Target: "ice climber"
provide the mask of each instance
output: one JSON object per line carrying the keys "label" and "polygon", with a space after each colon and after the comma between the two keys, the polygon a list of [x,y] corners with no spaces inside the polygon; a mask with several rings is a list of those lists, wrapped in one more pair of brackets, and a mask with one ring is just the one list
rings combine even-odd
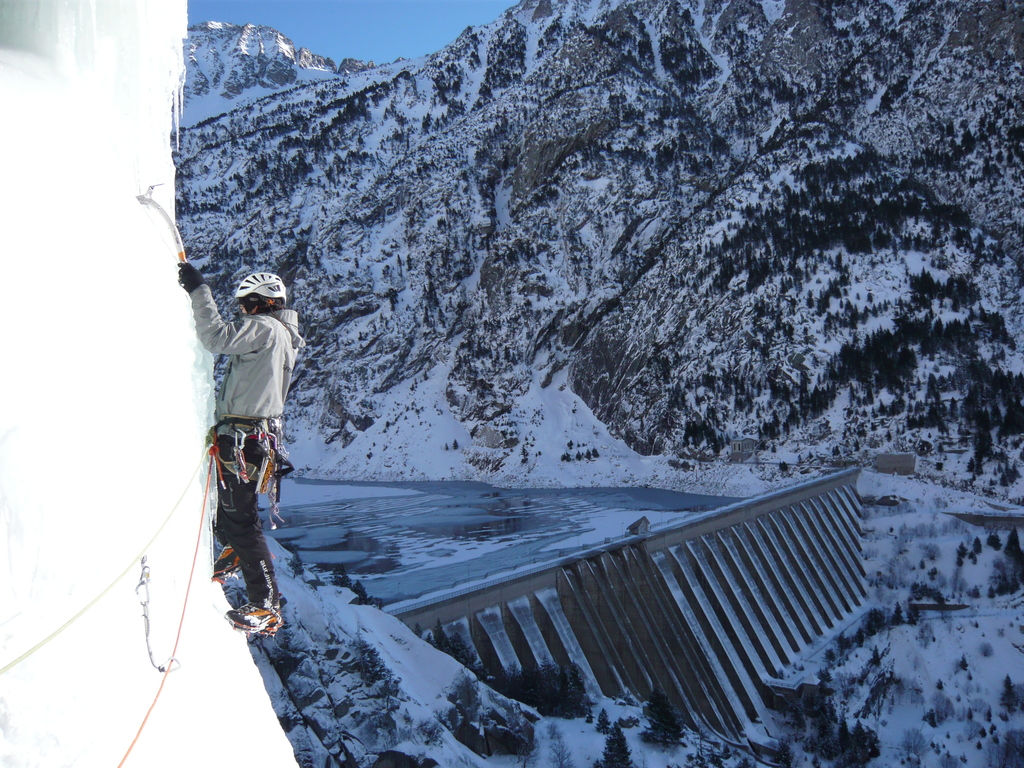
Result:
{"label": "ice climber", "polygon": [[237,628],[251,634],[274,634],[282,624],[279,593],[272,560],[267,546],[257,508],[257,494],[266,491],[282,466],[290,467],[280,445],[281,419],[296,357],[304,342],[298,331],[298,314],[286,307],[286,289],[279,276],[269,273],[255,273],[243,279],[235,293],[241,316],[232,322],[225,322],[200,272],[189,262],[179,263],[179,283],[189,293],[199,340],[211,353],[229,355],[229,363],[216,399],[214,435],[218,454],[219,492],[215,533],[223,548],[215,564],[213,579],[221,582],[241,572],[249,601],[239,608],[228,611],[225,617]]}

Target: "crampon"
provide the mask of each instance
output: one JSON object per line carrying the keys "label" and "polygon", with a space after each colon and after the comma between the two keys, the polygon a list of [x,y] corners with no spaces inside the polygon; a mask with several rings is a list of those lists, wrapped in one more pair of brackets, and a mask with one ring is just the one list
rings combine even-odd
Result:
{"label": "crampon", "polygon": [[227,611],[225,617],[234,628],[246,633],[250,637],[255,635],[274,636],[283,624],[283,621],[279,608],[252,603],[247,603],[239,608]]}

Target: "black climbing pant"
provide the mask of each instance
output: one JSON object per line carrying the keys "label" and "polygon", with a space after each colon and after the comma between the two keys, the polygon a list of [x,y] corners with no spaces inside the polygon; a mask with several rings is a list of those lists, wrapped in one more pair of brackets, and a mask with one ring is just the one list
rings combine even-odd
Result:
{"label": "black climbing pant", "polygon": [[229,544],[239,557],[249,601],[263,605],[268,598],[278,599],[279,595],[272,561],[262,529],[262,523],[258,513],[256,472],[264,458],[264,450],[255,439],[246,439],[243,452],[246,464],[250,465],[249,482],[243,481],[236,471],[234,439],[228,435],[218,435],[218,448],[222,464],[223,487],[218,488],[218,510],[215,533],[221,544]]}

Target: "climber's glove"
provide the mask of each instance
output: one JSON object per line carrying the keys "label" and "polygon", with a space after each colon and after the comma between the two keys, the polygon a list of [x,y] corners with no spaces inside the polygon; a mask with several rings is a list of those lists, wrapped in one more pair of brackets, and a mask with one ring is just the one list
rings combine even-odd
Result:
{"label": "climber's glove", "polygon": [[190,262],[180,262],[178,268],[178,283],[189,293],[191,293],[205,283],[201,273]]}

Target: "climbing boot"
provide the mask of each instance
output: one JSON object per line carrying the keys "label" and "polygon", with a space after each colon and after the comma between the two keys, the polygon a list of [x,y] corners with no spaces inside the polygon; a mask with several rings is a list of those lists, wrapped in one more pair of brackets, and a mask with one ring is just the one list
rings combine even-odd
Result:
{"label": "climbing boot", "polygon": [[273,636],[283,624],[279,602],[275,599],[269,598],[261,603],[249,602],[239,608],[227,611],[225,617],[233,627],[251,636],[256,635]]}

